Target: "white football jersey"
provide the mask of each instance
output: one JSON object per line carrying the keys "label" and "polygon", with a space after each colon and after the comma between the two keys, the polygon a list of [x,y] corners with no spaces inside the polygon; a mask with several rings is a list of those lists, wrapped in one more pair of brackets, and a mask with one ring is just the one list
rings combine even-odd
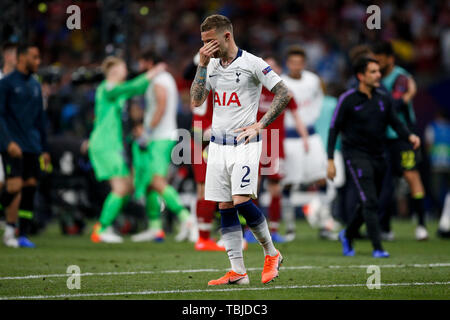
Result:
{"label": "white football jersey", "polygon": [[224,134],[232,136],[238,136],[233,131],[238,128],[250,125],[256,122],[257,112],[261,94],[262,84],[270,91],[281,79],[264,60],[243,50],[239,49],[237,56],[229,66],[225,68],[220,64],[220,59],[212,58],[208,64],[207,71],[206,90],[212,90],[214,105],[213,111],[212,128],[212,133],[219,136]]}
{"label": "white football jersey", "polygon": [[171,74],[165,71],[157,75],[150,84],[145,93],[146,105],[146,110],[144,120],[145,125],[148,126],[150,123],[156,110],[157,104],[153,85],[158,84],[164,87],[166,90],[167,97],[165,111],[160,121],[157,126],[153,128],[152,135],[152,139],[167,139],[171,140],[176,139],[177,122],[176,121],[178,102],[178,91],[175,80]]}
{"label": "white football jersey", "polygon": [[[295,100],[298,106],[297,111],[303,123],[308,127],[314,125],[320,114],[323,100],[323,93],[319,77],[311,71],[304,70],[300,79],[294,79],[285,74],[281,76],[284,82],[293,94]],[[295,128],[295,123],[291,114],[287,113],[285,117],[285,128]]]}

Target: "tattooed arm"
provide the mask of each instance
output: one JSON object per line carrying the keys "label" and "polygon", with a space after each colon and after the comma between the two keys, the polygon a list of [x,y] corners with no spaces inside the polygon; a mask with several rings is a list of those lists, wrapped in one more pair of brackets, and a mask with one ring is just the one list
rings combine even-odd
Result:
{"label": "tattooed arm", "polygon": [[217,40],[216,40],[206,42],[203,46],[199,51],[200,59],[196,74],[190,90],[191,100],[191,109],[201,106],[207,97],[210,91],[206,88],[207,74],[207,67],[209,63],[210,59],[219,48],[219,44]]}
{"label": "tattooed arm", "polygon": [[209,92],[206,88],[206,84],[207,68],[204,66],[199,65],[193,82],[191,86],[190,92],[191,100],[191,109],[201,106],[207,97]]}
{"label": "tattooed arm", "polygon": [[241,132],[237,138],[237,142],[245,138],[247,144],[253,137],[257,136],[261,130],[265,128],[277,118],[282,112],[288,104],[292,96],[292,95],[286,86],[283,81],[279,81],[272,89],[271,92],[275,94],[269,110],[268,110],[260,121],[249,126],[241,128],[235,130],[235,132]]}
{"label": "tattooed arm", "polygon": [[291,94],[286,86],[283,81],[279,81],[272,89],[271,92],[275,94],[274,98],[269,109],[260,121],[262,128],[265,128],[277,118],[282,112],[288,104],[291,98],[292,98],[292,94]]}

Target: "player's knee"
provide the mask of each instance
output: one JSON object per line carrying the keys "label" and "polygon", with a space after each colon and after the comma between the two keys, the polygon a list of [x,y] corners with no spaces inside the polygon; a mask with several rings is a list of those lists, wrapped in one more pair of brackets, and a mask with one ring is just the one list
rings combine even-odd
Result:
{"label": "player's knee", "polygon": [[128,183],[124,182],[125,183],[117,184],[114,186],[112,191],[119,196],[122,197],[129,195],[131,192],[131,187]]}
{"label": "player's knee", "polygon": [[130,195],[131,193],[131,192],[128,188],[124,188],[124,189],[118,191],[117,193],[120,197],[124,197]]}
{"label": "player's knee", "polygon": [[410,187],[412,195],[419,194],[423,194],[424,192],[424,188],[421,180],[420,173],[416,170],[412,170],[410,171],[406,171],[404,172],[404,176]]}
{"label": "player's knee", "polygon": [[404,176],[408,183],[410,184],[417,185],[421,184],[421,182],[420,173],[416,170],[408,170],[404,172]]}
{"label": "player's knee", "polygon": [[164,177],[158,176],[154,176],[150,185],[150,187],[160,193],[164,191],[165,187],[167,186],[167,183]]}
{"label": "player's knee", "polygon": [[416,176],[418,172],[415,170],[405,170],[403,174],[405,179],[409,182],[415,180]]}
{"label": "player's knee", "polygon": [[7,180],[5,191],[1,193],[0,200],[0,204],[4,207],[8,207],[20,193],[20,192],[22,188],[22,182],[20,178],[15,179],[15,178]]}
{"label": "player's knee", "polygon": [[234,207],[233,202],[220,202],[218,206],[219,206],[219,210],[221,210],[230,209]]}
{"label": "player's knee", "polygon": [[252,198],[248,195],[234,195],[233,197],[232,195],[233,201],[233,205],[235,206],[248,201]]}
{"label": "player's knee", "polygon": [[7,180],[6,185],[6,190],[8,193],[15,194],[21,191],[23,184],[23,182],[21,178],[11,178]]}
{"label": "player's knee", "polygon": [[268,189],[271,195],[273,196],[280,195],[282,191],[281,185],[278,180],[268,180]]}

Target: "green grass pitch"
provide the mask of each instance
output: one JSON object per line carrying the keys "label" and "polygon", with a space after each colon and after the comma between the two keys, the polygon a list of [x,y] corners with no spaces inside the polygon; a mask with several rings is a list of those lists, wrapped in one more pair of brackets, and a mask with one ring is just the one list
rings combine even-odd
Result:
{"label": "green grass pitch", "polygon": [[[32,238],[37,245],[37,249],[11,249],[0,245],[0,299],[33,297],[47,299],[212,299],[216,300],[229,299],[334,299],[450,299],[450,241],[435,237],[436,222],[429,222],[430,239],[421,243],[414,240],[414,224],[409,220],[396,220],[393,226],[397,239],[384,245],[391,254],[389,259],[375,259],[371,257],[371,246],[367,240],[360,240],[355,244],[356,257],[342,257],[340,243],[318,239],[317,231],[310,228],[303,219],[298,224],[296,241],[276,245],[285,258],[279,278],[267,285],[261,284],[261,272],[264,260],[262,248],[257,244],[250,244],[244,256],[250,279],[250,286],[234,286],[208,287],[207,282],[224,274],[229,265],[225,252],[196,252],[192,243],[175,243],[171,234],[164,243],[132,243],[128,237],[123,244],[92,244],[87,231],[84,236],[70,237],[61,235],[56,224],[50,225],[42,235]],[[367,265],[380,265],[381,289],[368,289],[366,283],[368,278]],[[80,290],[67,288],[68,275],[66,271],[69,265],[78,265],[81,271]]]}

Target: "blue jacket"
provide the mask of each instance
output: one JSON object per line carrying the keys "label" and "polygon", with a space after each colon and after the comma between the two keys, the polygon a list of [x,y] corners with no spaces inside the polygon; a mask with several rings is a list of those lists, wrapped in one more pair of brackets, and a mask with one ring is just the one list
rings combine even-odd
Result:
{"label": "blue jacket", "polygon": [[0,80],[0,152],[7,151],[8,144],[13,141],[17,143],[21,148],[23,152],[36,153],[40,153],[47,150],[46,123],[45,113],[43,107],[43,101],[40,83],[32,75],[26,75],[16,70]]}

